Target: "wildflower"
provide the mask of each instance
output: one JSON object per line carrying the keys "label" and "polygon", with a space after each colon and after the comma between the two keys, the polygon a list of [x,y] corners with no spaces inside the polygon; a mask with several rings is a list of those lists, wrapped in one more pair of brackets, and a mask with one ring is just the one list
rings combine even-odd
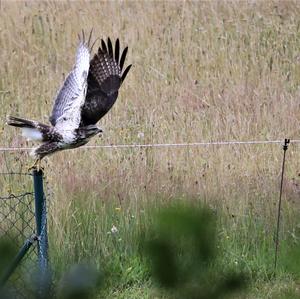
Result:
{"label": "wildflower", "polygon": [[121,207],[116,207],[115,210],[117,211],[121,211]]}
{"label": "wildflower", "polygon": [[114,224],[111,229],[111,233],[114,234],[118,233],[118,230],[116,226]]}
{"label": "wildflower", "polygon": [[142,132],[138,132],[137,136],[139,139],[143,139],[144,137],[144,133]]}

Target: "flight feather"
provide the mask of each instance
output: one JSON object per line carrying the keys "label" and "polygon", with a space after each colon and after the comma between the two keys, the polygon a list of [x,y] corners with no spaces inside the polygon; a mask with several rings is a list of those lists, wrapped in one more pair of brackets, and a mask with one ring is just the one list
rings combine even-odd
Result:
{"label": "flight feather", "polygon": [[71,129],[78,128],[80,123],[81,117],[81,108],[83,105],[85,100],[87,88],[87,78],[89,70],[90,64],[90,51],[89,46],[83,39],[77,48],[75,65],[65,80],[55,100],[52,112],[50,119],[52,125],[58,127],[63,127],[66,129]]}

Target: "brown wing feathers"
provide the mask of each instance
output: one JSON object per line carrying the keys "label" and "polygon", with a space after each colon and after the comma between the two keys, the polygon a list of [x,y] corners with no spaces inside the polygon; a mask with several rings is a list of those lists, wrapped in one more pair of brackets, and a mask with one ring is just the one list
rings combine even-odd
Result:
{"label": "brown wing feathers", "polygon": [[82,109],[82,117],[81,126],[92,124],[94,124],[108,112],[114,104],[118,96],[118,91],[122,83],[125,79],[132,65],[127,66],[124,72],[122,72],[128,50],[128,46],[123,50],[120,59],[120,43],[118,38],[116,41],[114,47],[109,37],[106,44],[102,38],[101,45],[98,49],[98,52],[95,54],[90,63],[90,67],[88,77],[88,88],[85,103]]}
{"label": "brown wing feathers", "polygon": [[120,88],[120,83],[121,71],[118,64],[113,57],[113,50],[112,45],[110,39],[108,39],[107,48],[103,39],[101,42],[102,47],[103,48],[99,47],[98,52],[91,61],[90,66],[90,71],[93,77],[95,78],[99,85],[99,87],[104,93],[109,94],[113,93]]}
{"label": "brown wing feathers", "polygon": [[108,38],[108,43],[107,41],[108,49],[108,53],[111,58],[113,58],[113,51],[112,44],[110,38]]}
{"label": "brown wing feathers", "polygon": [[101,47],[99,47],[98,52],[94,57],[91,62],[91,72],[94,77],[99,81],[101,88],[101,83],[110,75],[117,75],[121,78],[121,84],[125,79],[132,65],[128,66],[122,74],[122,71],[128,50],[128,46],[123,50],[120,61],[119,59],[120,51],[120,44],[119,39],[116,40],[115,45],[115,53],[113,53],[113,48],[112,43],[109,37],[106,44],[102,38],[101,43]]}
{"label": "brown wing feathers", "polygon": [[117,63],[118,65],[119,61],[119,56],[120,46],[119,39],[117,39],[115,45],[115,60]]}

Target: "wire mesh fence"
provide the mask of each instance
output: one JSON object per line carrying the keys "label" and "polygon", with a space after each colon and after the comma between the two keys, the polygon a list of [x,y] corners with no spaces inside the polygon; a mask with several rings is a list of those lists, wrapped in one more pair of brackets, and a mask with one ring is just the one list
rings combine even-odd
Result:
{"label": "wire mesh fence", "polygon": [[[35,217],[35,208],[34,193],[31,174],[21,173],[0,173],[0,187],[0,242],[7,242],[12,244],[16,254],[28,240],[30,240],[36,230]],[[36,242],[32,242],[28,248],[24,252],[24,256],[20,262],[9,277],[4,286],[9,289],[10,297],[15,298],[29,298],[34,296],[34,285],[32,281],[33,274],[37,272],[38,252],[38,247]],[[5,273],[0,273],[2,278]],[[1,269],[2,272],[7,269]]]}

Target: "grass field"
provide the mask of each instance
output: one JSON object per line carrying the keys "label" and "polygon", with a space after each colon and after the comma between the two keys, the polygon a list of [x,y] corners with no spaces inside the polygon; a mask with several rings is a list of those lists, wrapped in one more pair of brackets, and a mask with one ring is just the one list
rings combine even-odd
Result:
{"label": "grass field", "polygon": [[[103,138],[93,138],[90,144],[170,143],[187,142],[242,140],[280,140],[286,138],[299,139],[300,131],[300,3],[296,1],[272,1],[150,2],[29,2],[0,1],[0,105],[0,143],[2,147],[30,146],[34,145],[22,139],[16,130],[5,126],[6,115],[17,115],[47,122],[53,99],[64,77],[73,64],[78,32],[94,28],[95,35],[102,37],[120,38],[121,46],[129,45],[128,63],[133,63],[133,67],[122,86],[117,103],[100,124],[104,129]],[[45,172],[51,193],[49,220],[50,247],[51,261],[57,278],[70,264],[87,259],[97,259],[97,265],[111,270],[107,277],[105,298],[163,298],[150,277],[149,270],[140,259],[137,239],[141,232],[148,229],[154,221],[153,212],[171,203],[176,199],[193,204],[206,204],[218,213],[218,239],[223,249],[219,263],[225,267],[246,269],[249,275],[250,288],[241,298],[286,298],[289,292],[298,291],[299,277],[291,275],[280,263],[277,276],[273,278],[274,236],[283,150],[279,144],[247,145],[175,148],[119,149],[80,149],[59,153],[45,160]],[[288,150],[283,201],[284,216],[282,220],[281,237],[297,242],[299,237],[300,159],[299,144],[291,144]],[[31,162],[27,152],[0,152],[0,171],[25,171]],[[110,234],[113,225],[119,230],[116,234]]]}

